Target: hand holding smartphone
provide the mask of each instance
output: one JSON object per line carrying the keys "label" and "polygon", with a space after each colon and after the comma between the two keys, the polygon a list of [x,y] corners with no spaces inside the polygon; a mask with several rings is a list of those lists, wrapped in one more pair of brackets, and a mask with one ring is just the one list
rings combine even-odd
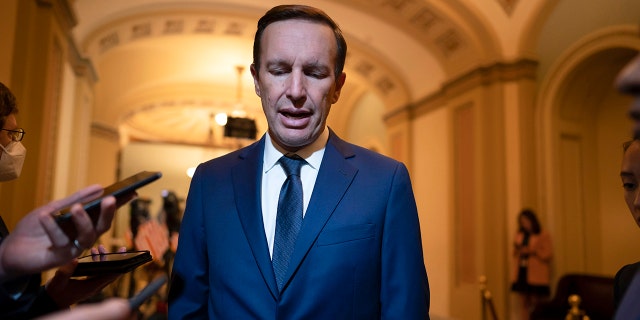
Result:
{"label": "hand holding smartphone", "polygon": [[[158,179],[162,176],[161,172],[142,171],[123,180],[117,182],[105,188],[103,194],[98,198],[84,204],[83,205],[84,209],[90,217],[94,225],[96,225],[100,214],[100,206],[102,199],[108,196],[115,196],[117,204],[123,202],[118,200],[124,199],[129,196],[139,188],[144,186]],[[59,226],[63,229],[70,239],[75,239],[77,235],[74,224],[71,220],[71,214],[70,207],[63,209],[54,217]]]}
{"label": "hand holding smartphone", "polygon": [[122,274],[127,273],[142,265],[152,261],[152,256],[148,250],[141,251],[118,252],[102,254],[95,254],[84,256],[78,259],[78,264],[72,276],[74,277],[91,276],[114,274]]}

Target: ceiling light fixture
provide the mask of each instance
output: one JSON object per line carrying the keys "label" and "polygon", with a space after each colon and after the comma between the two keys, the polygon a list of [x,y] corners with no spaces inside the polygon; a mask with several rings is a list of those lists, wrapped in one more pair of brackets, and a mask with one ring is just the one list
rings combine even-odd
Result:
{"label": "ceiling light fixture", "polygon": [[[224,137],[248,139],[256,140],[257,128],[255,120],[249,117],[242,102],[242,75],[244,70],[244,66],[236,66],[238,76],[236,104],[235,104],[231,113],[221,112],[216,114],[212,113],[209,114],[209,120],[208,141],[212,144],[214,143],[213,135],[214,133],[213,128],[214,122],[218,125],[224,127]],[[187,169],[186,173],[189,178],[192,178],[196,168],[195,166]]]}
{"label": "ceiling light fixture", "polygon": [[226,123],[224,126],[224,137],[243,138],[255,140],[257,133],[257,129],[255,120],[247,116],[242,100],[242,74],[244,70],[244,66],[235,66],[238,74],[237,101],[230,116],[226,115]]}

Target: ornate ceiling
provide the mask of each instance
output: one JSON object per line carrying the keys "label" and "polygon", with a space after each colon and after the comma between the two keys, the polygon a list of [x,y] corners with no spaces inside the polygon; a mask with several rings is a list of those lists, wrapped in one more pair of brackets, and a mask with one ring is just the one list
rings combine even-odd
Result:
{"label": "ornate ceiling", "polygon": [[[261,15],[279,1],[249,0],[225,1],[211,0],[189,1],[167,0],[75,0],[78,23],[73,32],[82,54],[91,60],[98,78],[94,99],[94,123],[98,126],[119,132],[125,140],[159,141],[200,145],[213,143],[219,145],[238,142],[222,138],[222,129],[211,121],[211,115],[240,108],[257,121],[260,133],[266,129],[259,101],[253,90],[253,81],[248,71],[244,72],[239,80],[236,66],[244,66],[246,71],[251,62],[252,46],[256,23]],[[436,91],[447,78],[462,73],[492,56],[491,43],[475,43],[467,35],[481,23],[457,2],[408,0],[327,0],[323,1],[299,1],[322,8],[341,25],[349,45],[346,67],[347,83],[340,101],[334,107],[329,122],[339,132],[345,126],[353,108],[364,94],[374,94],[385,106],[387,112],[403,107]],[[372,118],[361,121],[381,121],[381,114],[372,114]]]}

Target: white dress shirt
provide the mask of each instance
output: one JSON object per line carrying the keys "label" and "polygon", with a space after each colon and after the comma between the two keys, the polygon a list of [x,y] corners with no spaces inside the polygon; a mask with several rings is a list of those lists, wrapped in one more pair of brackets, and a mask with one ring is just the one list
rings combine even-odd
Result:
{"label": "white dress shirt", "polygon": [[[265,138],[265,146],[263,164],[261,192],[261,202],[264,228],[267,241],[271,257],[273,253],[273,249],[277,214],[278,201],[281,188],[287,176],[278,161],[284,154],[275,147],[268,133]],[[328,139],[328,129],[325,128],[323,134],[311,145],[294,153],[305,159],[307,163],[301,167],[301,178],[303,190],[303,217],[304,217],[315,183],[325,150],[326,143]]]}

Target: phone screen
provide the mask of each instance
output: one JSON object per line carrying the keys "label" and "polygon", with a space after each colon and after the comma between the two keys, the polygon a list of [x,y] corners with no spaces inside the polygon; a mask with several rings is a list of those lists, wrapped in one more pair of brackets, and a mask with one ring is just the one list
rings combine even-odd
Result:
{"label": "phone screen", "polygon": [[148,250],[141,251],[116,252],[112,253],[90,255],[78,258],[78,264],[72,275],[75,277],[110,274],[121,274],[129,272],[142,265],[152,261],[152,256]]}
{"label": "phone screen", "polygon": [[78,263],[87,263],[110,262],[129,261],[138,257],[143,256],[149,254],[149,251],[129,251],[127,252],[118,252],[99,254],[89,255],[78,258]]}
{"label": "phone screen", "polygon": [[[126,195],[145,185],[158,179],[162,176],[161,172],[143,171],[106,187],[102,195],[98,198],[84,204],[83,206],[85,210],[89,215],[92,220],[94,225],[97,223],[100,212],[100,204],[103,198],[109,196],[113,196],[117,198]],[[75,236],[75,229],[71,220],[71,216],[70,207],[61,210],[55,217],[56,221],[61,227],[70,237]]]}

